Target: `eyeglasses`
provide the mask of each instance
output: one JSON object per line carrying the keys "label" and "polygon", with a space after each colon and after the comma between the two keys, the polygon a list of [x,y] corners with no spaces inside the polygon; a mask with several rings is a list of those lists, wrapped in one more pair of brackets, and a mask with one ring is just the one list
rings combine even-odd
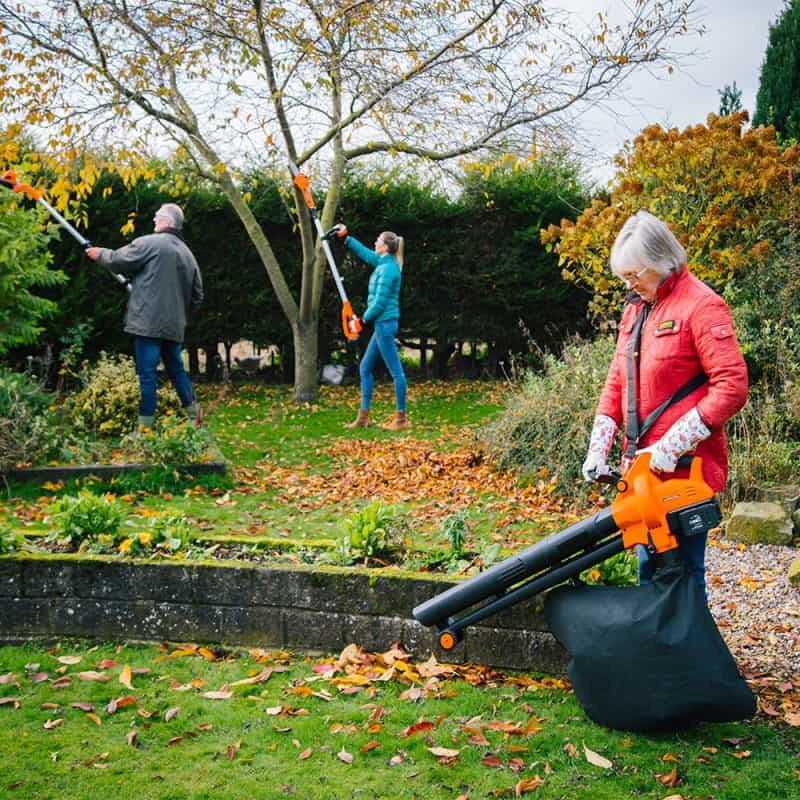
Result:
{"label": "eyeglasses", "polygon": [[628,285],[630,285],[637,282],[641,277],[649,268],[646,266],[641,269],[635,272],[629,272],[618,275],[622,281]]}

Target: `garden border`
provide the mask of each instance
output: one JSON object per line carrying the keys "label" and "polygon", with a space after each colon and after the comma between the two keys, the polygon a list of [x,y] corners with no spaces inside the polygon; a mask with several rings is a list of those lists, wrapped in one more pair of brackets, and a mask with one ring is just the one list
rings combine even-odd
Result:
{"label": "garden border", "polygon": [[[117,464],[64,465],[43,467],[15,468],[8,471],[7,475],[10,479],[22,483],[66,481],[91,476],[101,479],[108,479],[131,472],[148,472],[158,467],[154,464],[136,463]],[[205,462],[200,462],[178,465],[174,468],[180,472],[194,475],[205,474],[226,474],[226,462],[219,460]]]}
{"label": "garden border", "polygon": [[563,673],[567,655],[547,629],[542,614],[542,597],[533,598],[467,630],[465,640],[449,653],[439,649],[435,632],[412,619],[412,608],[450,585],[454,581],[361,569],[299,565],[268,567],[236,564],[232,562],[148,561],[99,556],[37,554],[0,557],[0,639],[8,641],[70,637],[114,640],[193,641],[335,653],[351,642],[380,653],[397,640],[415,657],[426,658],[433,652],[440,661],[455,663],[475,662],[498,668]]}

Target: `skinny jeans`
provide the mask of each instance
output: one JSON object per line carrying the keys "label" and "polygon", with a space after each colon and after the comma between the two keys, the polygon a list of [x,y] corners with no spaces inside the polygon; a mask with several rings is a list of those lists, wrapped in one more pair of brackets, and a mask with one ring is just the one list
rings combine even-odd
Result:
{"label": "skinny jeans", "polygon": [[395,335],[398,329],[398,319],[392,319],[383,321],[375,321],[374,330],[360,363],[361,402],[360,407],[363,412],[370,409],[374,385],[374,377],[373,373],[379,356],[383,359],[392,377],[394,384],[397,411],[405,412],[406,404],[407,382],[401,362],[395,340]]}

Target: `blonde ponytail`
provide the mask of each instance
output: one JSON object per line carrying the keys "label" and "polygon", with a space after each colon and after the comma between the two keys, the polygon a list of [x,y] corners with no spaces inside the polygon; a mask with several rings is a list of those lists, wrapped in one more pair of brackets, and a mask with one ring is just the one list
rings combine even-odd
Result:
{"label": "blonde ponytail", "polygon": [[404,260],[404,238],[390,231],[384,231],[381,235],[389,253],[394,256],[401,271],[402,271]]}

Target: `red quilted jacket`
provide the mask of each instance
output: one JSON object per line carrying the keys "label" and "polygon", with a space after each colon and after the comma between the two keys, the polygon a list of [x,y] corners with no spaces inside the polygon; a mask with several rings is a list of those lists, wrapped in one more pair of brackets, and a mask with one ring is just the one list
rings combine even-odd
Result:
{"label": "red quilted jacket", "polygon": [[[722,298],[685,268],[670,276],[658,289],[658,296],[642,329],[639,375],[638,416],[640,421],[702,370],[709,380],[682,400],[667,408],[638,444],[640,448],[655,444],[676,420],[695,406],[712,435],[697,446],[696,454],[702,457],[704,479],[714,491],[720,491],[725,485],[728,469],[724,422],[745,405],[748,388],[747,370],[734,332],[730,311]],[[596,412],[609,416],[624,427],[627,404],[627,345],[641,305],[628,304],[622,316],[615,353]],[[681,476],[688,474],[686,470],[679,470],[674,474]]]}

